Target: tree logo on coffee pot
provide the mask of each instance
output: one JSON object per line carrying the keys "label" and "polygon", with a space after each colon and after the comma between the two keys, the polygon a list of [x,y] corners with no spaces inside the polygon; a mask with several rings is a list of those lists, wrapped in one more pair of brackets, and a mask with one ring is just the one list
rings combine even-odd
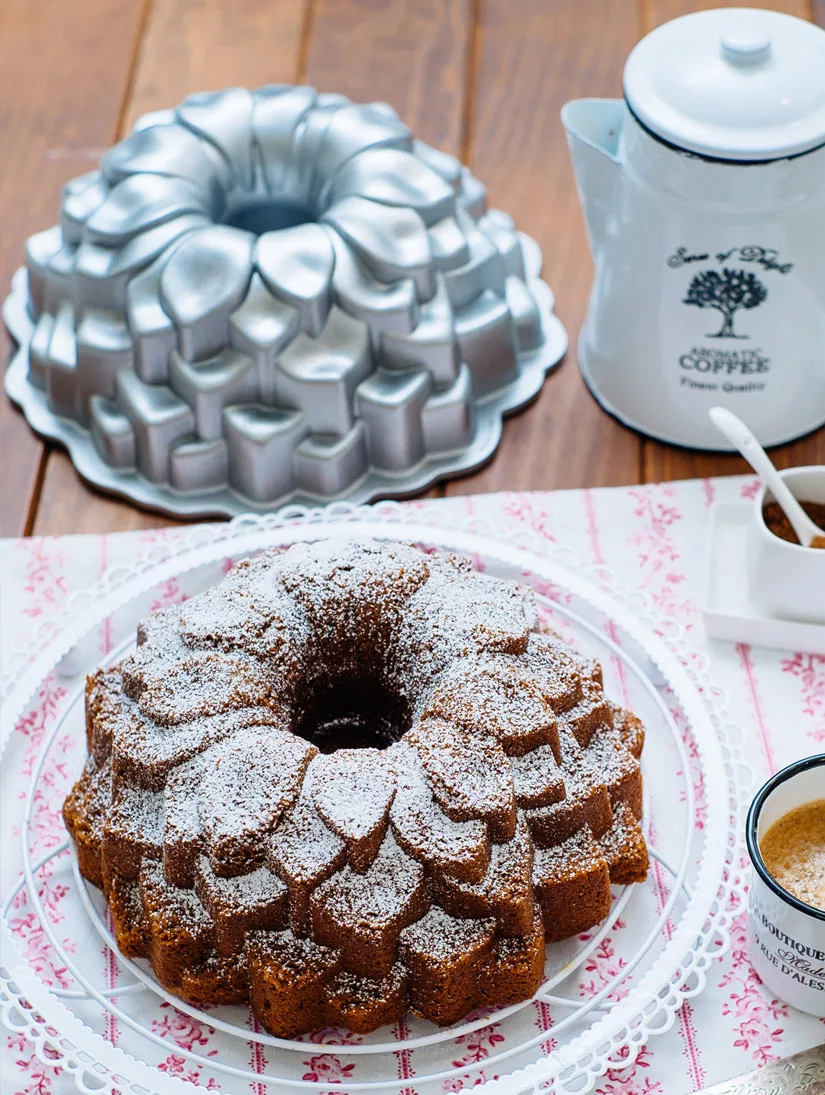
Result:
{"label": "tree logo on coffee pot", "polygon": [[750,310],[760,305],[767,297],[767,289],[752,272],[725,268],[721,274],[715,270],[706,270],[693,278],[683,303],[701,308],[712,308],[721,312],[724,318],[721,328],[716,332],[705,337],[724,338],[746,338],[750,336],[735,333],[733,323],[735,313],[740,310]]}

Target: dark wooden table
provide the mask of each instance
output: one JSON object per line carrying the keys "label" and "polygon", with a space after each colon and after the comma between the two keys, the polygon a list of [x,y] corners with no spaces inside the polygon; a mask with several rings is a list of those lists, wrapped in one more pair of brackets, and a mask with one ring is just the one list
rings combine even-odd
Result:
{"label": "dark wooden table", "polygon": [[[707,4],[700,0],[71,0],[0,0],[0,284],[4,291],[21,260],[26,236],[56,221],[61,184],[92,168],[105,148],[128,131],[138,114],[178,103],[189,91],[275,82],[305,82],[361,100],[390,101],[421,138],[462,158],[487,185],[492,204],[509,212],[544,248],[546,278],[557,294],[557,310],[574,343],[585,312],[592,270],[558,111],[567,98],[619,94],[624,60],[637,39],[657,24]],[[740,472],[745,466],[739,459],[686,452],[640,438],[605,415],[585,391],[572,352],[531,409],[507,421],[500,450],[482,471],[435,489],[436,494],[599,486]],[[4,396],[0,406],[0,535],[106,532],[167,524],[169,520],[95,493],[80,481],[65,453],[38,440]],[[779,464],[825,463],[825,430],[774,452]],[[749,0],[750,5],[776,8],[825,24],[825,0]]]}

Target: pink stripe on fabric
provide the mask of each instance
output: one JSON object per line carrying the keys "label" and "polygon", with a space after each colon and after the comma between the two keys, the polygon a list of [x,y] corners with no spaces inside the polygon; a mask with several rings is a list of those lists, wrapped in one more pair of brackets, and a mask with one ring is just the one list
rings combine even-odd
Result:
{"label": "pink stripe on fabric", "polygon": [[[397,1058],[397,1075],[400,1080],[406,1080],[411,1079],[414,1075],[414,1071],[411,1064],[411,1050],[407,1049],[402,1049],[394,1052]],[[394,1035],[399,1040],[405,1039],[408,1035],[409,1031],[405,1018],[402,1018],[398,1023],[394,1031]],[[402,1090],[402,1095],[416,1095],[414,1088],[407,1087]]]}
{"label": "pink stripe on fabric", "polygon": [[[539,1014],[537,1024],[542,1030],[547,1031],[551,1030],[553,1025],[553,1019],[550,1007],[545,1001],[537,1001],[538,1011]],[[545,1055],[549,1055],[555,1047],[556,1043],[555,1039],[551,1038],[541,1044],[542,1051]]]}
{"label": "pink stripe on fabric", "polygon": [[[108,654],[112,647],[112,633],[111,620],[108,616],[103,623],[102,628],[102,648],[104,654]],[[100,538],[100,569],[98,577],[100,578],[106,570],[108,565],[108,537],[104,533]]]}
{"label": "pink stripe on fabric", "polygon": [[[106,978],[107,988],[115,988],[118,980],[118,967],[114,951],[106,947]],[[119,1027],[116,1017],[107,1011],[105,1025],[105,1036],[112,1045],[117,1045],[119,1038]],[[109,926],[112,931],[111,917],[109,917]]]}
{"label": "pink stripe on fabric", "polygon": [[[255,1041],[250,1041],[248,1044],[251,1050],[251,1055],[250,1062],[256,1073],[260,1075],[264,1072],[265,1066],[265,1061],[262,1043]],[[249,1086],[257,1095],[267,1095],[267,1089],[265,1083],[259,1082],[257,1083],[250,1083]],[[260,1024],[256,1016],[251,1015],[252,1027],[255,1033],[259,1033],[261,1029]]]}
{"label": "pink stripe on fabric", "polygon": [[[602,554],[596,513],[591,491],[587,489],[582,492],[583,496],[592,551],[594,559],[597,564],[604,564],[604,558]],[[629,693],[625,667],[621,659],[614,657],[613,661],[619,677],[624,705],[629,707]],[[605,631],[612,641],[620,646],[620,638],[614,623],[611,619],[605,623]]]}
{"label": "pink stripe on fabric", "polygon": [[603,564],[605,560],[601,550],[596,514],[592,496],[592,491],[586,488],[582,493],[587,519],[589,536],[594,559],[597,564]]}
{"label": "pink stripe on fabric", "polygon": [[713,503],[715,499],[715,489],[713,483],[707,478],[702,480],[702,484],[704,492],[706,505],[710,507]]}
{"label": "pink stripe on fabric", "polygon": [[740,664],[744,672],[756,720],[769,768],[770,774],[776,771],[775,757],[764,718],[752,661],[750,655],[751,648],[748,644],[740,643],[735,646],[740,659]]}
{"label": "pink stripe on fabric", "polygon": [[[107,989],[114,989],[118,983],[119,969],[114,951],[107,947],[105,951],[105,960],[106,964],[105,977]],[[112,1045],[117,1045],[119,1038],[119,1026],[115,1016],[107,1012],[104,1025],[105,1036]],[[107,535],[100,535],[99,554],[99,569],[98,578],[102,577],[108,565],[108,552]],[[103,654],[108,654],[112,646],[111,622],[108,616],[101,628],[101,646]],[[107,909],[107,920],[110,932],[114,932],[111,916]]]}
{"label": "pink stripe on fabric", "polygon": [[[105,975],[107,988],[112,989],[117,986],[119,970],[114,951],[107,946],[105,953],[106,971]],[[119,1029],[116,1017],[107,1011],[105,1022],[105,1036],[112,1045],[117,1045],[119,1038]],[[101,641],[103,654],[108,654],[112,647],[111,622],[108,616],[101,628]],[[102,576],[108,566],[107,553],[107,535],[100,535],[100,567],[98,577]],[[111,916],[107,909],[107,919],[110,931],[114,931]]]}
{"label": "pink stripe on fabric", "polygon": [[697,1032],[693,1022],[693,1010],[689,1001],[685,1001],[679,1012],[680,1033],[685,1044],[684,1054],[688,1062],[692,1087],[698,1089],[705,1086],[706,1073],[700,1062],[700,1051],[697,1045]]}
{"label": "pink stripe on fabric", "polygon": [[[691,1086],[695,1089],[704,1086],[705,1071],[700,1062],[701,1052],[697,1044],[697,1033],[693,1023],[693,1014],[687,1001],[678,1012],[679,1033],[684,1045],[683,1054],[688,1064],[688,1070]],[[657,904],[657,912],[661,912],[666,902],[666,887],[664,881],[662,868],[658,861],[653,859],[654,890]],[[656,846],[656,830],[651,816],[649,831],[649,837],[652,847]],[[663,929],[668,939],[673,937],[673,921],[669,917]]]}
{"label": "pink stripe on fabric", "polygon": [[[614,655],[612,659],[616,668],[620,683],[624,705],[629,708],[630,704],[629,691],[625,663],[619,658]],[[621,647],[620,637],[613,619],[606,621],[605,630],[610,639]]]}

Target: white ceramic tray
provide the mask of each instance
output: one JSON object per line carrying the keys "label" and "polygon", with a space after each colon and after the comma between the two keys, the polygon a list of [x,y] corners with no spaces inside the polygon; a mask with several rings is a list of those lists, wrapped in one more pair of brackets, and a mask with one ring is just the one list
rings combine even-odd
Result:
{"label": "white ceramic tray", "polygon": [[717,639],[785,650],[825,654],[825,625],[786,620],[765,615],[751,598],[748,581],[748,544],[747,531],[752,512],[752,503],[717,503],[712,509],[703,610],[703,617],[708,634]]}
{"label": "white ceramic tray", "polygon": [[[74,1076],[81,1091],[191,1095],[192,1083],[214,1090],[271,1094],[291,1089],[436,1093],[479,1084],[512,1095],[552,1084],[556,1093],[583,1095],[609,1067],[624,1068],[651,1037],[669,1028],[680,1005],[704,988],[708,966],[729,946],[728,928],[741,899],[742,839],[751,778],[741,754],[741,734],[730,724],[703,657],[687,649],[679,624],[658,615],[642,595],[621,593],[603,567],[587,576],[570,553],[541,554],[529,534],[510,544],[492,538],[493,529],[477,522],[429,527],[411,507],[386,504],[377,508],[341,506],[322,511],[288,510],[274,517],[245,517],[224,525],[183,530],[158,548],[152,563],[105,576],[95,589],[76,599],[30,650],[15,657],[5,680],[2,832],[21,834],[0,860],[2,969],[0,1000],[5,1024],[31,1038],[43,1060],[58,1061]],[[639,712],[647,725],[645,822],[654,862],[647,884],[615,890],[612,914],[598,930],[548,949],[544,984],[533,1000],[503,1010],[477,1012],[456,1027],[442,1031],[414,1017],[365,1037],[332,1029],[295,1042],[272,1038],[252,1025],[246,1008],[193,1009],[165,996],[145,964],[125,961],[109,945],[109,930],[100,896],[79,880],[60,819],[59,804],[83,762],[83,676],[102,656],[118,657],[131,643],[135,623],[151,606],[182,598],[216,581],[227,562],[265,546],[355,533],[462,551],[491,573],[515,576],[534,585],[545,617],[574,644],[603,663],[608,692]]]}

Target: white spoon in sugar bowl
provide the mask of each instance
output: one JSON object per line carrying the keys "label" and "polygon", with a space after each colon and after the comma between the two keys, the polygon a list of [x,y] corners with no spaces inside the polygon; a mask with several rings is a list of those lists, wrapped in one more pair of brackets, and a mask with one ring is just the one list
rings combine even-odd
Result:
{"label": "white spoon in sugar bowl", "polygon": [[825,533],[811,520],[789,488],[765,451],[745,423],[729,410],[718,406],[709,410],[710,419],[723,435],[734,445],[755,471],[764,485],[784,512],[796,535],[800,545],[810,548],[815,539],[825,540]]}

